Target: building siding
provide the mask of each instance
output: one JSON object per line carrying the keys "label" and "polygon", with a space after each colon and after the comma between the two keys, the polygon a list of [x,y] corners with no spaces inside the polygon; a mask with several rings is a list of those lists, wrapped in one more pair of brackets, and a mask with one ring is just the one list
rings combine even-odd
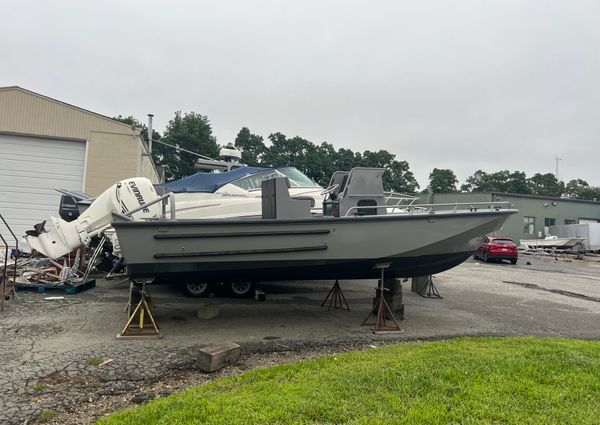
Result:
{"label": "building siding", "polygon": [[[117,180],[137,176],[147,177],[155,184],[161,180],[154,164],[147,155],[143,155],[145,149],[138,129],[101,115],[17,87],[0,88],[0,132],[69,140],[88,141],[84,187],[86,192],[96,197]],[[53,141],[48,139],[49,144]]]}
{"label": "building siding", "polygon": [[5,132],[24,133],[35,135],[55,137],[63,137],[75,139],[88,139],[90,130],[124,134],[139,135],[139,131],[130,126],[100,115],[18,88],[0,88],[0,129]]}
{"label": "building siding", "polygon": [[[138,162],[130,160],[137,157],[139,150],[136,142],[135,144],[136,136],[99,132],[91,132],[88,148],[87,173],[85,188],[85,192],[94,195],[98,195],[118,181],[138,175]],[[128,139],[128,143],[123,142]]]}

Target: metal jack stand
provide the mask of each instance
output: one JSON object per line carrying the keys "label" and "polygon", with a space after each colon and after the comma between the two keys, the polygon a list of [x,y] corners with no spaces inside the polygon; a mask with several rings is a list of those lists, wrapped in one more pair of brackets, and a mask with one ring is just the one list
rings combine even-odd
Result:
{"label": "metal jack stand", "polygon": [[[146,288],[146,283],[142,283],[141,290],[139,286],[132,282],[130,286],[130,292],[129,301],[125,309],[128,313],[129,318],[121,333],[117,335],[117,339],[157,339],[162,337],[152,314],[150,296]],[[133,309],[133,306],[139,296],[139,300]],[[148,322],[145,322],[145,315],[148,319]],[[136,316],[139,320],[135,323]]]}
{"label": "metal jack stand", "polygon": [[8,245],[6,241],[2,235],[0,233],[0,238],[2,241],[5,247],[4,264],[3,268],[2,285],[1,292],[2,290],[2,296],[0,302],[0,311],[4,311],[4,303],[6,295],[6,286],[7,274],[8,252]]}
{"label": "metal jack stand", "polygon": [[15,234],[2,215],[0,213],[0,218],[15,241],[15,245],[14,266],[12,283],[7,285],[8,275],[7,267],[8,259],[8,253],[9,247],[7,242],[4,237],[0,234],[0,238],[5,246],[5,253],[2,283],[1,292],[2,290],[0,305],[0,311],[4,311],[4,304],[5,300],[14,299],[16,295],[14,287],[17,277],[17,268],[19,249],[19,241]]}
{"label": "metal jack stand", "polygon": [[[360,326],[374,325],[374,333],[400,332],[401,330],[392,310],[385,299],[384,292],[384,270],[390,266],[390,263],[381,263],[375,265],[373,268],[381,270],[381,279],[380,277],[377,305],[377,313],[375,322],[368,322],[373,312],[370,312]],[[386,316],[390,317],[394,325],[387,323]]]}
{"label": "metal jack stand", "polygon": [[336,279],[335,283],[322,303],[321,306],[324,306],[327,302],[329,300],[328,310],[343,309],[350,311],[350,308],[347,302],[339,284],[339,281]]}
{"label": "metal jack stand", "polygon": [[93,252],[91,256],[87,265],[86,270],[82,279],[83,284],[87,283],[87,280],[97,258],[102,250],[104,244],[106,240],[106,236],[103,236],[100,241],[98,245]]}
{"label": "metal jack stand", "polygon": [[433,275],[429,275],[426,283],[422,290],[419,293],[420,296],[427,298],[434,298],[443,299],[432,280]]}

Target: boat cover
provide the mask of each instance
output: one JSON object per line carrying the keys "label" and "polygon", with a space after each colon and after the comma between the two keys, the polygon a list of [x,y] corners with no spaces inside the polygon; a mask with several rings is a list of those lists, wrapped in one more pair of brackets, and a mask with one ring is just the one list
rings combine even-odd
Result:
{"label": "boat cover", "polygon": [[161,184],[155,185],[156,188],[166,189],[174,193],[189,192],[199,192],[212,193],[228,183],[246,176],[270,170],[270,168],[254,167],[247,166],[234,169],[230,171],[217,173],[205,172],[199,172],[179,180],[174,181]]}

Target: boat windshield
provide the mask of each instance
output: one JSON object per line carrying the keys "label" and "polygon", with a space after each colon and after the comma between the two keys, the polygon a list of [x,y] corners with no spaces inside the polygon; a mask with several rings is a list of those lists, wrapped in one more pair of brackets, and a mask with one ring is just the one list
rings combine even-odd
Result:
{"label": "boat windshield", "polygon": [[321,187],[307,176],[294,167],[282,167],[276,169],[278,171],[288,178],[292,187]]}
{"label": "boat windshield", "polygon": [[288,177],[291,187],[320,187],[309,178],[294,167],[284,167],[274,170],[268,171],[247,176],[231,182],[232,184],[245,190],[260,190],[262,181],[277,177]]}

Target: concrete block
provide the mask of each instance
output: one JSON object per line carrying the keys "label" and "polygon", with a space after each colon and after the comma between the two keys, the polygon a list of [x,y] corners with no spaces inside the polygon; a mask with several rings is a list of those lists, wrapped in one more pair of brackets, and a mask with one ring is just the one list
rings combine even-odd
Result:
{"label": "concrete block", "polygon": [[256,289],[255,292],[255,300],[258,301],[265,301],[266,299],[266,295],[264,291],[259,289]]}
{"label": "concrete block", "polygon": [[396,320],[404,320],[404,304],[400,304],[396,303],[392,309]]}
{"label": "concrete block", "polygon": [[417,277],[412,277],[411,291],[417,293],[422,293],[424,289],[427,284],[429,277],[430,276],[421,276]]}
{"label": "concrete block", "polygon": [[240,346],[232,342],[225,342],[203,347],[198,350],[197,365],[202,371],[209,372],[213,372],[223,368],[224,367],[237,361],[240,355]]}
{"label": "concrete block", "polygon": [[215,317],[219,314],[219,308],[217,305],[213,304],[201,304],[197,311],[197,317],[200,319],[204,319],[206,320],[211,319]]}
{"label": "concrete block", "polygon": [[388,290],[390,294],[395,295],[402,292],[402,279],[394,278],[386,278],[384,281],[384,287]]}

